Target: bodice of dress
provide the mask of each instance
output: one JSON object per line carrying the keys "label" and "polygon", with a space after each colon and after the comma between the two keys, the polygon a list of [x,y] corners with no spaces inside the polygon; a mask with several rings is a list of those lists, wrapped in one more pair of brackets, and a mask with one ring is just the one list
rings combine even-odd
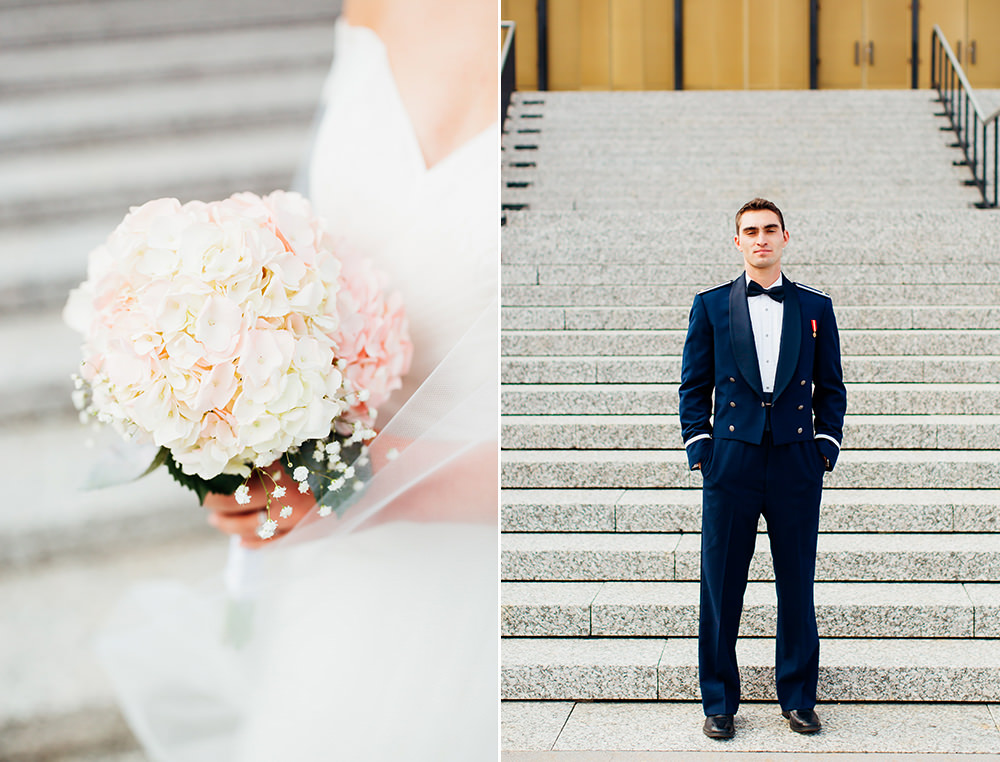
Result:
{"label": "bodice of dress", "polygon": [[327,219],[334,234],[346,249],[371,258],[387,276],[388,287],[400,291],[406,307],[414,348],[413,364],[401,390],[379,412],[379,425],[383,425],[423,381],[488,303],[495,298],[498,284],[498,220],[499,196],[497,124],[490,126],[430,168],[426,166],[413,127],[397,88],[384,45],[372,30],[338,21],[335,29],[334,62],[323,93],[325,114],[319,126],[309,168],[309,194],[318,212]]}

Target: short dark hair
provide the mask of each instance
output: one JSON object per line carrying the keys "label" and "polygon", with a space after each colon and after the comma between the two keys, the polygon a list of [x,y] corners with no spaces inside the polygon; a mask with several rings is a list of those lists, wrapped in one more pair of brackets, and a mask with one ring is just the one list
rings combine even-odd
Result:
{"label": "short dark hair", "polygon": [[739,226],[741,218],[745,212],[752,211],[768,210],[774,212],[778,217],[781,230],[784,231],[784,224],[782,212],[773,202],[762,198],[758,197],[749,201],[742,206],[736,214],[735,218],[736,228],[736,233],[739,234],[740,228]]}

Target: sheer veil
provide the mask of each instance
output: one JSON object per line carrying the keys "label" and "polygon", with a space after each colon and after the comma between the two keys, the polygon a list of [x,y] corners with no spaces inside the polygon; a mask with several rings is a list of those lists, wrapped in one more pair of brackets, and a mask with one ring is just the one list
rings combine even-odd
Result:
{"label": "sheer veil", "polygon": [[[263,551],[227,590],[222,573],[194,589],[171,581],[145,583],[131,590],[98,640],[98,654],[114,685],[124,714],[152,760],[175,762],[362,760],[369,762],[460,762],[496,759],[498,744],[498,544],[497,525],[498,427],[498,136],[495,124],[434,171],[393,180],[399,162],[370,167],[384,152],[378,145],[401,145],[395,136],[369,138],[370,129],[392,128],[400,118],[391,109],[360,127],[324,118],[317,141],[320,157],[333,146],[340,163],[328,207],[342,213],[339,223],[357,225],[359,237],[380,226],[380,249],[400,258],[397,275],[409,289],[422,320],[415,337],[434,349],[422,357],[427,362],[369,448],[373,474],[343,514],[320,518],[315,510],[288,535]],[[371,105],[370,93],[347,81],[347,68],[335,64],[329,82],[345,100],[327,107],[355,114]],[[352,34],[339,24],[336,53],[362,46],[358,56],[380,55],[366,34]],[[362,198],[343,182],[344,175],[372,181]],[[374,205],[387,199],[397,224],[394,229]],[[412,203],[406,202],[399,186],[412,183]]]}

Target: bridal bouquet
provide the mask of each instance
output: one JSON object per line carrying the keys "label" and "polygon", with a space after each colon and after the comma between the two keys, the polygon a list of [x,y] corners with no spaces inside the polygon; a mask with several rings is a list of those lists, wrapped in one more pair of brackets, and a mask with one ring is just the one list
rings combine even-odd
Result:
{"label": "bridal bouquet", "polygon": [[71,293],[63,316],[83,337],[83,358],[73,397],[83,419],[114,427],[123,437],[154,443],[159,452],[148,470],[164,465],[178,481],[196,491],[201,501],[208,492],[234,494],[238,503],[248,502],[249,480],[256,475],[268,492],[268,514],[258,533],[265,539],[275,532],[270,499],[280,500],[285,491],[268,468],[280,461],[304,493],[311,488],[324,516],[330,513],[351,489],[361,487],[356,470],[366,466],[366,448],[378,408],[400,384],[413,356],[405,314],[397,294],[386,296],[371,261],[338,255],[333,237],[302,196],[277,190],[266,197],[244,192],[210,203],[158,199],[132,209],[104,243],[90,254],[87,280]]}

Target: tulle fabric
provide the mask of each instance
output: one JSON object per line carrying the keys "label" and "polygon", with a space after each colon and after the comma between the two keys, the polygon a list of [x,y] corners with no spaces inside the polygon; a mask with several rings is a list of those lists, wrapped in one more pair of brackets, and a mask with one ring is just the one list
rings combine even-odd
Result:
{"label": "tulle fabric", "polygon": [[[391,406],[381,409],[370,453],[375,474],[343,515],[320,518],[314,513],[287,536],[257,555],[256,584],[244,574],[228,593],[222,574],[194,589],[171,582],[148,583],[133,590],[99,638],[98,650],[127,718],[150,758],[158,762],[362,760],[369,762],[477,762],[498,757],[498,555],[497,510],[498,430],[497,127],[489,128],[434,167],[426,169],[393,81],[384,49],[373,32],[337,22],[334,65],[325,91],[327,111],[316,137],[307,195],[348,247],[374,259],[405,298],[414,346],[414,366]],[[469,492],[458,485],[481,481],[482,489]]]}

